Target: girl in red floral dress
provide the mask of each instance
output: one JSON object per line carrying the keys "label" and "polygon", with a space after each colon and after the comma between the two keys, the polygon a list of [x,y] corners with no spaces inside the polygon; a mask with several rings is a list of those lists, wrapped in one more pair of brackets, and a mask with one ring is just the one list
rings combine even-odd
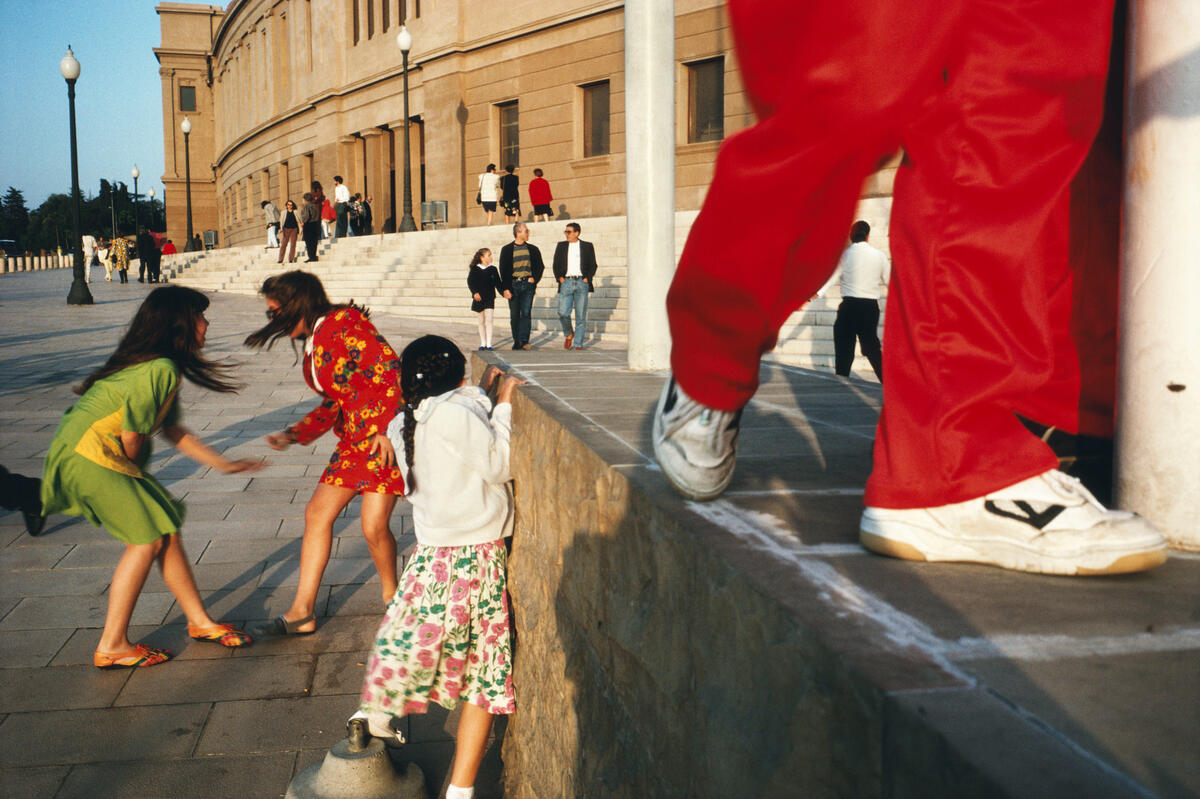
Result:
{"label": "girl in red floral dress", "polygon": [[324,401],[299,422],[265,438],[269,446],[280,451],[295,443],[307,445],[332,429],[340,440],[306,509],[297,592],[289,610],[258,629],[260,635],[302,635],[315,631],[315,603],[322,576],[330,555],[333,521],[356,495],[362,495],[361,519],[363,532],[380,577],[384,601],[388,602],[397,588],[396,542],[388,523],[397,498],[404,493],[404,481],[386,431],[401,402],[399,357],[369,320],[365,308],[330,303],[319,279],[308,272],[292,271],[266,279],[260,291],[266,300],[268,324],[245,339],[248,347],[262,348],[283,337],[305,341],[303,372],[307,383]]}

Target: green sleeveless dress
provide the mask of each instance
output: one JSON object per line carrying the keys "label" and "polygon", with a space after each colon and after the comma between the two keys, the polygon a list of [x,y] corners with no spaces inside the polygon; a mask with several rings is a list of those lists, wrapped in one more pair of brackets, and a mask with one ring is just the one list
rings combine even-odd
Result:
{"label": "green sleeveless dress", "polygon": [[[96,382],[63,416],[45,459],[41,495],[44,515],[59,513],[87,518],[93,525],[106,527],[113,537],[130,544],[146,544],[178,531],[185,514],[185,506],[143,469],[151,455],[150,436],[162,427],[179,423],[180,415],[177,398],[180,381],[178,369],[171,359],[161,358],[132,366]],[[144,434],[148,437],[136,462],[126,457],[120,441],[121,430]]]}

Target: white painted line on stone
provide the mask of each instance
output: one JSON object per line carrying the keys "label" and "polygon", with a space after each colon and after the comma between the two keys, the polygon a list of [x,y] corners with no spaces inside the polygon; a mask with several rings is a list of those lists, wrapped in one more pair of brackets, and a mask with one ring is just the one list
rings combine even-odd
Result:
{"label": "white painted line on stone", "polygon": [[687,506],[698,515],[738,536],[761,552],[795,565],[802,577],[818,589],[820,598],[832,606],[839,617],[854,616],[880,629],[886,639],[892,643],[896,651],[914,649],[924,654],[949,674],[972,686],[977,682],[944,655],[944,641],[922,622],[896,608],[838,572],[830,564],[812,558],[797,534],[770,514],[742,509],[724,500],[708,503],[687,502]]}
{"label": "white painted line on stone", "polygon": [[1160,633],[1136,633],[1122,636],[1076,637],[1064,635],[1002,635],[985,638],[964,638],[946,644],[946,653],[957,662],[994,658],[1001,658],[1023,661],[1046,661],[1071,658],[1182,651],[1200,649],[1200,628],[1189,628]]}

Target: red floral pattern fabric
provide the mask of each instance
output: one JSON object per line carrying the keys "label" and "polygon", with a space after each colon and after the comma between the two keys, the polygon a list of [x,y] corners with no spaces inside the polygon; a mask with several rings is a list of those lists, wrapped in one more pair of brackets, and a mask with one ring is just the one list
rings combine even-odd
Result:
{"label": "red floral pattern fabric", "polygon": [[[321,478],[322,483],[351,488],[358,493],[404,494],[403,474],[398,467],[384,468],[378,454],[369,454],[376,433],[383,433],[396,414],[401,401],[399,357],[365,315],[356,308],[345,308],[330,313],[313,333],[311,353],[306,354],[303,363],[305,382],[324,398],[321,404],[290,428],[298,443],[307,445],[332,428],[339,441]],[[313,381],[314,361],[319,388]]]}

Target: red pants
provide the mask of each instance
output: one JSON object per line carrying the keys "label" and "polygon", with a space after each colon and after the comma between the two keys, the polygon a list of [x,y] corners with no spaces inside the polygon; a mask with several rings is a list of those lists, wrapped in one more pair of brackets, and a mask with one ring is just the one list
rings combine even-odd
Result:
{"label": "red pants", "polygon": [[691,231],[668,297],[675,376],[689,396],[718,409],[744,406],[757,388],[759,358],[774,346],[781,323],[827,280],[844,245],[863,180],[901,145],[907,155],[897,177],[890,234],[893,268],[886,315],[884,356],[888,377],[865,503],[879,507],[926,507],[969,499],[1056,467],[1056,457],[1015,418],[1023,410],[1045,423],[1078,429],[1079,363],[1070,334],[1072,289],[1068,251],[1071,185],[1101,121],[1112,21],[1112,0],[844,0],[838,3],[800,3],[793,0],[728,0],[743,83],[761,121],[724,142],[705,204]]}

